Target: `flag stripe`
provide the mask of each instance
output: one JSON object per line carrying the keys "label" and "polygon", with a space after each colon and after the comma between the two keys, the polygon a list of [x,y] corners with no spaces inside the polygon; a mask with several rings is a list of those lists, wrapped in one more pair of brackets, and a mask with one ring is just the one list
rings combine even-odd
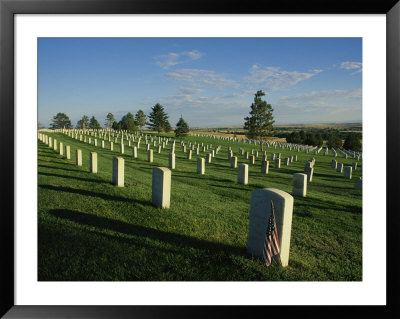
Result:
{"label": "flag stripe", "polygon": [[273,204],[271,200],[271,214],[268,220],[268,224],[264,242],[263,252],[263,256],[265,261],[266,266],[268,267],[271,263],[272,256],[279,254],[279,243],[277,231],[276,226],[276,222],[274,217],[273,208]]}

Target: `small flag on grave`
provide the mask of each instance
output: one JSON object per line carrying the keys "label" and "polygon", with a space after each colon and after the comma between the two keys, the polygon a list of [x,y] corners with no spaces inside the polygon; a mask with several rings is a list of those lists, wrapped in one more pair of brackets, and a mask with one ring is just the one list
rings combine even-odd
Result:
{"label": "small flag on grave", "polygon": [[264,259],[267,267],[271,265],[272,256],[279,254],[279,242],[276,228],[276,224],[274,212],[274,206],[272,200],[271,201],[271,214],[269,218],[266,234],[264,243],[263,254]]}

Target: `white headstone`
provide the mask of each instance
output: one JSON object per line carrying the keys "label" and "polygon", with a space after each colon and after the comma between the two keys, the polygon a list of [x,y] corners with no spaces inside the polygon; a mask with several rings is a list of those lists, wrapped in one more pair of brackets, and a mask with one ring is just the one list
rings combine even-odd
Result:
{"label": "white headstone", "polygon": [[170,152],[169,155],[169,168],[171,169],[175,169],[175,153]]}
{"label": "white headstone", "polygon": [[76,165],[81,166],[82,166],[82,150],[78,149],[76,151]]}
{"label": "white headstone", "polygon": [[152,184],[152,204],[157,207],[164,209],[168,209],[170,207],[171,187],[171,172],[168,168],[162,167],[153,167]]}
{"label": "white headstone", "polygon": [[269,218],[271,214],[271,199],[274,206],[274,211],[280,248],[280,252],[277,257],[283,267],[288,266],[292,223],[293,208],[294,198],[289,194],[281,190],[270,188],[252,190],[251,199],[249,233],[247,247],[247,251],[253,256],[262,258],[263,254],[264,242],[268,224]]}
{"label": "white headstone", "polygon": [[236,156],[232,156],[230,160],[230,164],[231,166],[229,167],[233,168],[237,168],[237,158]]}
{"label": "white headstone", "polygon": [[269,168],[269,161],[265,161],[267,160],[263,161],[262,160],[261,167],[261,173],[268,174]]}
{"label": "white headstone", "polygon": [[137,158],[137,146],[134,146],[132,150],[132,154],[133,158]]}
{"label": "white headstone", "polygon": [[70,150],[70,146],[68,145],[65,146],[65,151],[66,157],[67,159],[71,159]]}
{"label": "white headstone", "polygon": [[63,142],[58,143],[60,144],[59,147],[59,153],[62,157],[64,155],[64,151]]}
{"label": "white headstone", "polygon": [[124,187],[124,158],[120,157],[113,157],[113,184],[118,186],[119,187]]}
{"label": "white headstone", "polygon": [[247,185],[248,183],[248,164],[241,163],[238,167],[238,183],[241,184]]}
{"label": "white headstone", "polygon": [[352,177],[352,166],[344,166],[344,178],[349,179],[353,178]]}
{"label": "white headstone", "polygon": [[275,158],[275,166],[274,164],[275,168],[280,168],[281,164],[281,159],[279,158]]}
{"label": "white headstone", "polygon": [[250,158],[249,162],[251,165],[255,164],[255,155],[251,155]]}
{"label": "white headstone", "polygon": [[307,189],[307,182],[308,178],[306,174],[302,173],[296,173],[294,174],[293,175],[293,185],[292,194],[293,196],[306,197]]}
{"label": "white headstone", "polygon": [[90,172],[93,173],[97,173],[97,153],[95,152],[90,152]]}
{"label": "white headstone", "polygon": [[205,173],[205,159],[200,157],[198,157],[197,160],[197,174],[201,174],[204,175]]}

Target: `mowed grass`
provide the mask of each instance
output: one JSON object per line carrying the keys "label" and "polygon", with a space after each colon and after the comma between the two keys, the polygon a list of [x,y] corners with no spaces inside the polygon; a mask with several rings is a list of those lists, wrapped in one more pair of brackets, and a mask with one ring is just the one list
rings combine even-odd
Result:
{"label": "mowed grass", "polygon": [[[152,207],[151,200],[152,168],[161,166],[168,167],[168,155],[171,143],[159,154],[154,149],[154,163],[148,163],[146,151],[142,141],[137,160],[132,157],[132,148],[125,144],[125,155],[119,154],[119,144],[114,144],[114,151],[109,151],[109,141],[104,149],[92,145],[86,144],[60,133],[44,133],[71,147],[71,161],[38,140],[38,280],[43,281],[362,281],[362,192],[353,188],[361,173],[359,168],[353,172],[353,179],[348,180],[331,168],[332,155],[325,156],[302,152],[266,148],[270,165],[269,174],[260,174],[261,154],[249,169],[249,185],[237,184],[237,170],[230,167],[227,157],[227,148],[231,146],[240,163],[249,163],[237,153],[239,148],[259,150],[255,145],[229,142],[206,137],[188,137],[184,140],[222,146],[212,163],[206,165],[206,175],[196,174],[197,155],[193,154],[192,160],[187,160],[177,140],[176,147],[176,169],[172,171],[171,207],[167,210]],[[303,172],[305,162],[312,157],[316,159],[313,181],[308,184],[307,198],[295,198],[293,215],[289,267],[284,268],[275,263],[267,268],[261,259],[251,257],[246,252],[249,221],[251,191],[260,188],[278,188],[291,194],[293,172]],[[112,185],[112,159],[117,155],[125,158],[125,188]],[[285,158],[289,155],[298,155],[298,162],[276,169],[269,155],[278,152]],[[94,151],[98,153],[98,174],[89,173],[89,153]],[[75,166],[75,150],[82,149],[83,167]],[[356,160],[337,156],[338,161],[349,165]]]}

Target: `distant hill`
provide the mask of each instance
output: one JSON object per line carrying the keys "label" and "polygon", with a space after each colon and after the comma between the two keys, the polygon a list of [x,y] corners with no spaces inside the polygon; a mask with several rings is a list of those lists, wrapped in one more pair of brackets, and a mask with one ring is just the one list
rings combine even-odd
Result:
{"label": "distant hill", "polygon": [[[281,130],[291,130],[312,129],[336,129],[341,131],[344,130],[349,131],[349,130],[353,131],[358,131],[362,130],[362,123],[324,123],[302,124],[290,124],[274,125],[276,129]],[[244,131],[242,126],[226,126],[224,127],[190,127],[191,131],[206,131],[210,132],[232,131],[239,132]]]}

